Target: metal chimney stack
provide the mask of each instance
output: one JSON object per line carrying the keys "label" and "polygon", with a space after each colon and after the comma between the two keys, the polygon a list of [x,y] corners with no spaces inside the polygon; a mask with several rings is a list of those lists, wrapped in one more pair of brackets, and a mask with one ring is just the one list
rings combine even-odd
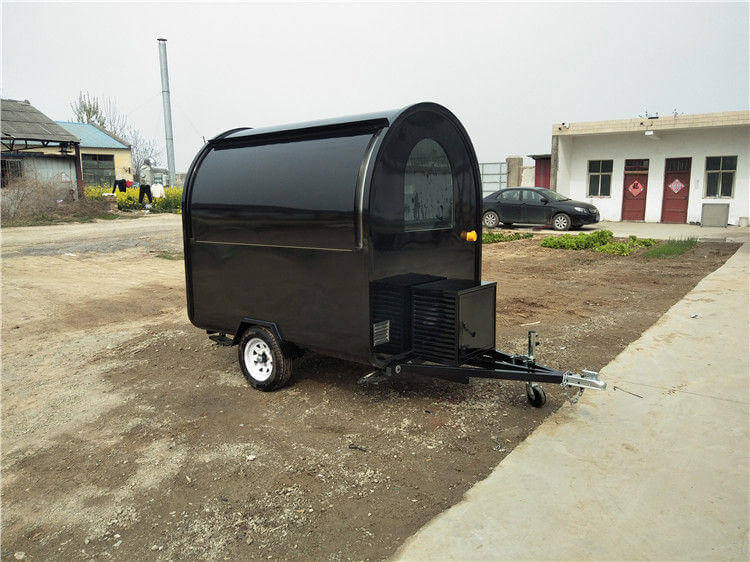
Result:
{"label": "metal chimney stack", "polygon": [[162,90],[164,123],[169,177],[169,183],[171,187],[176,187],[175,163],[171,108],[168,69],[166,47],[166,39],[160,37],[158,40],[159,59],[160,65]]}

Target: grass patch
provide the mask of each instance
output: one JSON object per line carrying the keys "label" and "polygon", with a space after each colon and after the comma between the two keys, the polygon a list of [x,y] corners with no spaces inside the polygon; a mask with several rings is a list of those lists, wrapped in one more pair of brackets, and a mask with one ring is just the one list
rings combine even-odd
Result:
{"label": "grass patch", "polygon": [[513,233],[507,234],[490,232],[486,232],[482,234],[482,243],[493,243],[511,241],[522,239],[528,239],[533,237],[533,233]]}
{"label": "grass patch", "polygon": [[670,239],[662,243],[655,246],[644,252],[643,256],[647,258],[672,258],[683,254],[694,247],[698,243],[697,238],[693,237],[690,237],[686,239]]}
{"label": "grass patch", "polygon": [[578,250],[590,249],[603,253],[626,256],[643,247],[648,247],[656,245],[657,241],[651,238],[639,238],[632,234],[626,241],[618,241],[613,239],[613,233],[607,229],[588,233],[580,233],[576,235],[567,234],[560,236],[548,237],[541,241],[541,246],[548,248]]}
{"label": "grass patch", "polygon": [[159,258],[173,261],[182,260],[184,259],[184,255],[182,252],[164,251],[156,254],[156,257]]}

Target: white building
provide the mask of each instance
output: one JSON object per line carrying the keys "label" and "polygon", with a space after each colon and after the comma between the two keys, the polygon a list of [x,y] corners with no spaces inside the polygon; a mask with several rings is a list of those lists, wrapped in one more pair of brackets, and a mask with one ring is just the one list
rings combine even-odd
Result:
{"label": "white building", "polygon": [[561,123],[553,126],[550,187],[569,197],[597,205],[603,220],[644,220],[648,222],[687,222],[715,225],[737,224],[740,217],[750,217],[750,111],[729,112],[578,123]]}

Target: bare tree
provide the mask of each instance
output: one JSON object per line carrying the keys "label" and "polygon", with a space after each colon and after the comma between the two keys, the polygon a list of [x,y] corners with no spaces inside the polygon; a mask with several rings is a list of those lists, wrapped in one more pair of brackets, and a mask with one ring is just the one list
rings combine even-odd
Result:
{"label": "bare tree", "polygon": [[144,137],[139,130],[128,121],[127,117],[119,112],[114,101],[110,98],[100,98],[92,95],[85,91],[81,91],[78,96],[71,104],[75,119],[80,122],[95,124],[130,145],[134,180],[139,181],[140,168],[146,158],[150,158],[152,165],[157,163],[161,156],[161,151],[155,140]]}
{"label": "bare tree", "polygon": [[76,99],[70,104],[74,114],[74,119],[79,122],[96,124],[101,127],[105,127],[105,122],[104,113],[98,98],[90,95],[87,91],[81,91]]}

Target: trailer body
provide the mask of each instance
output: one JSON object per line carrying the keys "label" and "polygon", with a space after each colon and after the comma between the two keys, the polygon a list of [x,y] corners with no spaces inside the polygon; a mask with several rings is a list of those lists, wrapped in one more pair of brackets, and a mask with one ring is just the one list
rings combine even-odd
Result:
{"label": "trailer body", "polygon": [[291,356],[307,349],[377,367],[369,376],[411,373],[464,382],[475,377],[524,380],[529,401],[539,407],[547,400],[538,382],[558,382],[565,388],[605,388],[594,371],[576,375],[535,364],[536,334],[530,331],[527,355],[511,355],[495,350],[496,283],[481,282],[481,184],[477,157],[466,130],[451,112],[436,103],[420,103],[400,110],[263,129],[238,128],[216,136],[201,149],[188,171],[183,196],[183,226],[188,316],[193,324],[206,330],[218,343],[237,344],[240,366],[249,383],[259,390],[273,390],[287,384],[291,376]]}
{"label": "trailer body", "polygon": [[438,104],[422,103],[396,111],[263,129],[235,129],[210,140],[197,156],[188,173],[183,196],[183,219],[188,311],[191,323],[206,330],[234,334],[247,319],[275,325],[283,339],[297,346],[364,363],[372,363],[377,346],[373,345],[372,287],[385,279],[411,275],[425,280],[460,279],[471,284],[480,284],[481,243],[466,240],[461,234],[480,228],[481,188],[477,158],[466,131],[453,114]]}

